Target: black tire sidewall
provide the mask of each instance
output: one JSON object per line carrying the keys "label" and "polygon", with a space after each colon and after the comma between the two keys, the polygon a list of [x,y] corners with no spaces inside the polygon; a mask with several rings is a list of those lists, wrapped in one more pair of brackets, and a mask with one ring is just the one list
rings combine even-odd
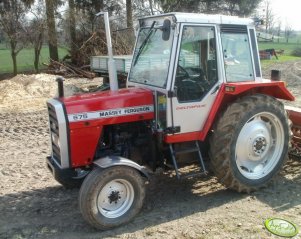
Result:
{"label": "black tire sidewall", "polygon": [[[236,125],[233,137],[231,138],[233,139],[230,145],[230,167],[233,172],[234,177],[238,180],[243,184],[250,187],[257,187],[262,185],[269,181],[279,171],[285,160],[288,151],[289,133],[289,127],[287,123],[287,119],[281,110],[275,107],[274,105],[270,104],[268,109],[266,104],[263,102],[256,106],[252,111],[246,112],[244,116],[240,120],[240,122]],[[266,176],[259,179],[249,179],[242,175],[237,166],[235,156],[235,152],[237,140],[240,133],[242,129],[247,122],[249,120],[255,115],[262,112],[266,112],[274,114],[278,118],[282,125],[284,134],[284,141],[283,150],[280,158],[277,163],[272,170]]]}

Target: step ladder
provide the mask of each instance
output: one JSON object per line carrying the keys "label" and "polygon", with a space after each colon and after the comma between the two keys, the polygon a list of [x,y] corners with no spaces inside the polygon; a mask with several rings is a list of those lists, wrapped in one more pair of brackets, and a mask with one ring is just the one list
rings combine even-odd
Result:
{"label": "step ladder", "polygon": [[[206,175],[209,173],[206,170],[202,155],[200,149],[198,142],[199,141],[195,141],[193,146],[187,147],[183,149],[178,150],[174,149],[174,148],[173,144],[169,144],[169,148],[171,153],[173,163],[177,178],[179,179],[192,177]],[[179,172],[179,169],[178,164],[176,159],[178,155],[185,154],[190,154],[192,153],[197,153],[197,155],[198,161],[200,165],[199,172],[196,172],[184,174],[184,175]]]}

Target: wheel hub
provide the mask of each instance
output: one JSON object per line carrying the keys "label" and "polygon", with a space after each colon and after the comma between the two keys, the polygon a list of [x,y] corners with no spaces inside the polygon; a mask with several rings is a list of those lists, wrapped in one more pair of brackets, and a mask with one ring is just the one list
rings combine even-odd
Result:
{"label": "wheel hub", "polygon": [[116,205],[118,201],[119,200],[121,199],[120,193],[119,191],[112,191],[110,195],[108,197],[110,205],[111,204],[114,202]]}
{"label": "wheel hub", "polygon": [[[261,122],[252,122],[247,125],[247,127],[242,130],[244,137],[243,135],[240,139],[240,155],[244,158],[251,161],[256,162],[261,161],[269,151],[271,144],[271,138],[268,127],[263,123]],[[245,136],[249,135],[249,137]]]}
{"label": "wheel hub", "polygon": [[253,153],[254,151],[255,155],[259,155],[258,156],[264,153],[267,148],[267,141],[265,137],[258,137],[254,140],[253,145]]}

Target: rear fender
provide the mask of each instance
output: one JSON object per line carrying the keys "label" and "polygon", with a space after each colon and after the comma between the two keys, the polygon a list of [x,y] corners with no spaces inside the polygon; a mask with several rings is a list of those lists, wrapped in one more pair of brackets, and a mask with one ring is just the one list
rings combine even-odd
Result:
{"label": "rear fender", "polygon": [[225,84],[225,94],[228,95],[240,95],[244,94],[249,93],[249,92],[262,94],[269,95],[276,98],[286,100],[293,101],[296,99],[295,98],[289,91],[285,86],[285,82],[281,81],[275,81],[265,80],[262,82],[247,82],[233,83],[229,83]]}
{"label": "rear fender", "polygon": [[149,180],[150,178],[148,173],[147,172],[146,168],[140,165],[135,162],[125,158],[117,156],[106,156],[108,157],[101,158],[94,161],[93,164],[97,166],[98,167],[105,169],[106,168],[117,166],[125,166],[133,168],[137,170],[145,177]]}

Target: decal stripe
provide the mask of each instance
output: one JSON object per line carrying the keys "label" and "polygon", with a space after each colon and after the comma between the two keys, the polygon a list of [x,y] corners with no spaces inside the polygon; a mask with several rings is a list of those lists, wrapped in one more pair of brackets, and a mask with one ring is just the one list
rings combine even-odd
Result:
{"label": "decal stripe", "polygon": [[85,112],[73,114],[68,114],[68,118],[69,122],[75,122],[88,120],[99,119],[116,117],[132,115],[144,113],[154,112],[154,106],[152,105],[142,105],[144,106],[139,106],[123,108],[115,109],[111,109],[99,111],[89,112]]}

